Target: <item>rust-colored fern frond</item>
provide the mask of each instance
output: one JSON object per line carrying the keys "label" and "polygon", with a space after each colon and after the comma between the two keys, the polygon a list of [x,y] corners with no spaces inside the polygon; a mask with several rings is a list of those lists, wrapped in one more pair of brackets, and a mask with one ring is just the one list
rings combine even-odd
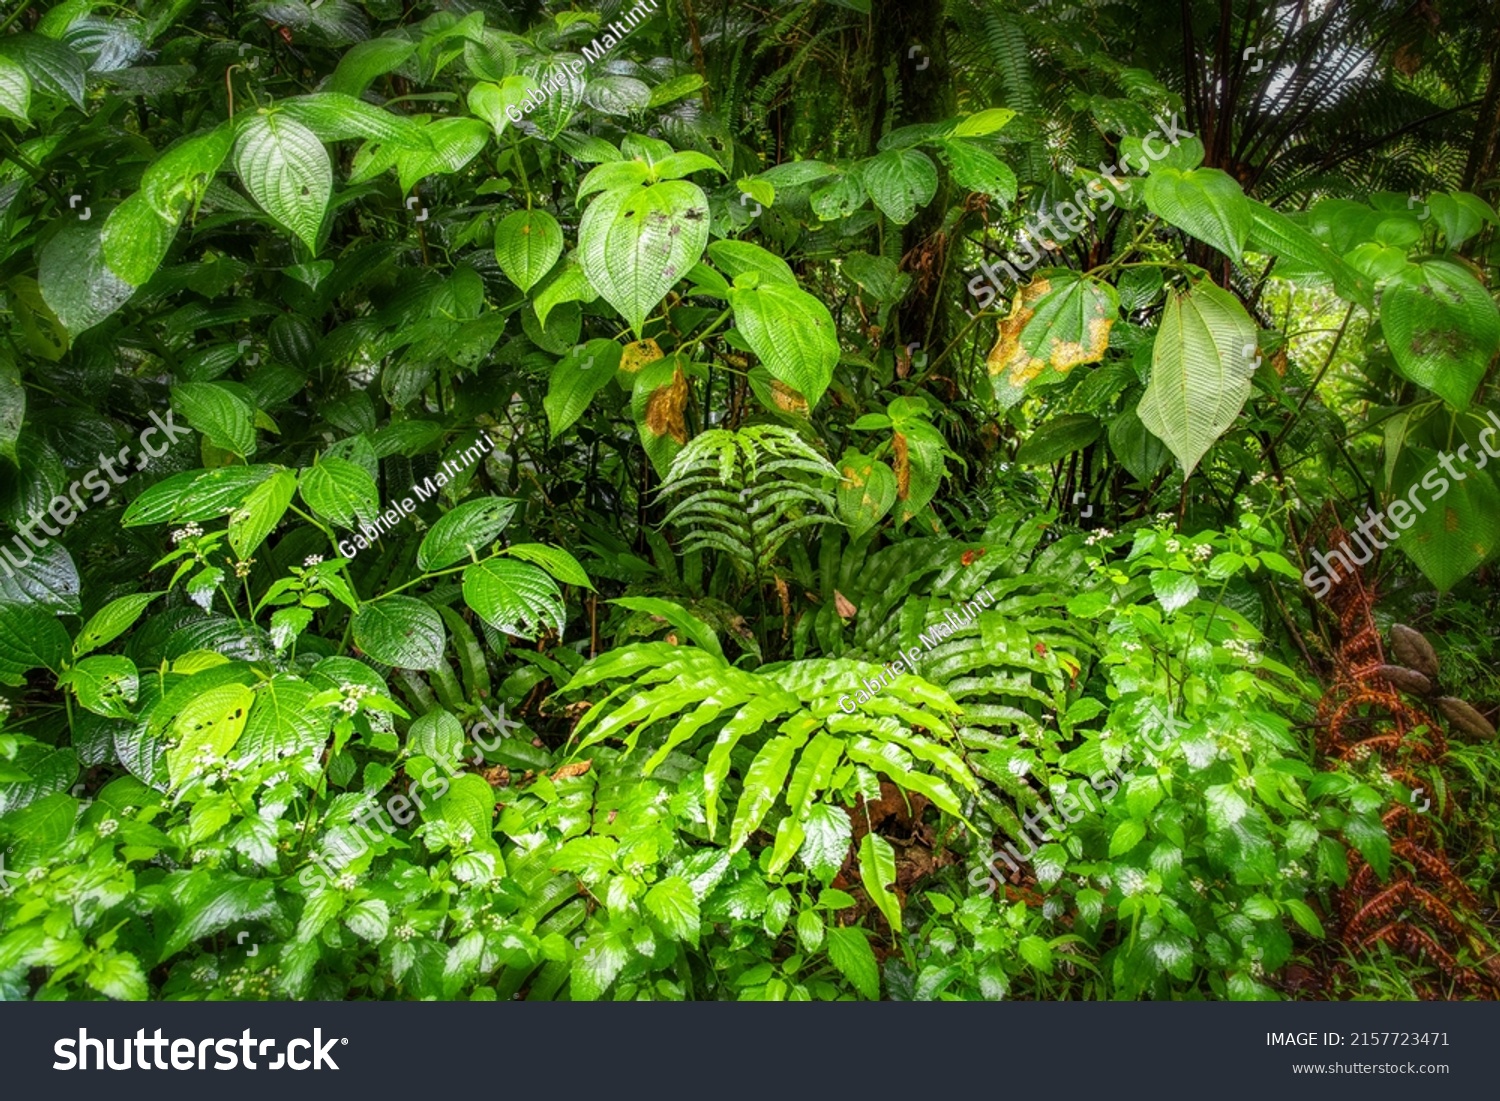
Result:
{"label": "rust-colored fern frond", "polygon": [[[1424,988],[1423,995],[1439,998],[1460,994],[1494,997],[1500,993],[1500,967],[1490,960],[1480,968],[1460,962],[1465,951],[1482,957],[1487,951],[1479,935],[1478,901],[1452,867],[1431,818],[1450,818],[1453,808],[1447,802],[1424,813],[1401,803],[1388,808],[1381,817],[1391,840],[1390,880],[1383,883],[1367,860],[1355,853],[1346,886],[1336,893],[1338,937],[1350,953],[1370,951],[1378,944],[1434,967],[1447,983],[1447,989]],[[1418,769],[1440,766],[1449,746],[1442,726],[1378,674],[1387,661],[1381,634],[1374,618],[1375,592],[1362,574],[1339,576],[1327,599],[1339,622],[1332,681],[1319,704],[1318,748],[1328,765],[1360,765],[1376,754],[1387,776],[1417,790]],[[1335,522],[1319,539],[1325,546],[1342,541],[1346,535]]]}

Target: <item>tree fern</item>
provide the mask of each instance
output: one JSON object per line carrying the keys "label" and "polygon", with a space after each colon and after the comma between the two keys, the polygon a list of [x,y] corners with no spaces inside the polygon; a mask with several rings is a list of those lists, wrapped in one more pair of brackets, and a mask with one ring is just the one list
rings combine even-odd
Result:
{"label": "tree fern", "polygon": [[791,536],[802,529],[833,522],[836,502],[828,486],[839,477],[837,469],[787,428],[761,424],[734,431],[715,429],[698,435],[675,457],[662,488],[663,494],[686,494],[666,515],[666,520],[685,533],[682,554],[713,549],[727,554],[748,577],[766,576],[779,550]]}

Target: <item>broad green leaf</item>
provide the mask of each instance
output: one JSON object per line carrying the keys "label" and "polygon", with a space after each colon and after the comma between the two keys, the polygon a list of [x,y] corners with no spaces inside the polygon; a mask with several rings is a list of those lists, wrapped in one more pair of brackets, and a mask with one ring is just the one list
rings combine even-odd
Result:
{"label": "broad green leaf", "polygon": [[734,288],[730,294],[736,327],[772,376],[801,394],[810,406],[815,406],[829,385],[840,355],[837,331],[830,313],[821,301],[800,288],[776,283],[764,283],[751,289]]}
{"label": "broad green leaf", "polygon": [[859,926],[849,927],[834,927],[827,930],[827,948],[830,960],[859,993],[869,1000],[878,1000],[880,993],[879,972],[877,963],[864,931]]}
{"label": "broad green leaf", "polygon": [[182,918],[166,938],[161,950],[161,958],[170,958],[195,941],[230,928],[243,927],[248,923],[268,916],[276,910],[276,884],[271,878],[249,879],[222,870],[210,877],[199,870],[187,875],[178,872],[176,882],[168,884],[167,896]]}
{"label": "broad green leaf", "polygon": [[206,382],[188,382],[171,387],[172,405],[184,418],[189,425],[203,433],[216,446],[242,456],[252,454],[256,447],[256,410],[247,400],[220,383]]}
{"label": "broad green leaf", "polygon": [[381,109],[350,95],[326,91],[310,95],[293,97],[279,101],[277,122],[288,120],[304,125],[319,141],[337,141],[357,138],[425,150],[431,149],[426,139],[426,133],[408,118]]}
{"label": "broad green leaf", "polygon": [[515,543],[505,548],[503,554],[541,566],[559,582],[592,589],[592,584],[583,568],[569,552],[560,548],[537,543]]}
{"label": "broad green leaf", "polygon": [[938,184],[938,172],[931,159],[919,151],[911,149],[889,149],[870,159],[863,165],[863,184],[878,208],[897,224],[904,225],[912,220],[918,207],[924,206],[935,197]]}
{"label": "broad green leaf", "polygon": [[314,466],[303,471],[300,481],[300,491],[305,502],[318,514],[331,520],[340,527],[353,529],[361,521],[370,522],[379,512],[377,489],[369,474],[357,464],[337,457],[323,456]]}
{"label": "broad green leaf", "polygon": [[111,601],[92,616],[79,634],[73,645],[74,658],[80,657],[112,641],[135,623],[145,609],[162,592],[147,592],[124,596]]}
{"label": "broad green leaf", "polygon": [[528,93],[533,88],[526,77],[510,76],[497,83],[489,82],[477,82],[469,91],[467,101],[470,112],[490,125],[495,135],[500,136],[507,126],[524,117],[524,106]]}
{"label": "broad green leaf", "polygon": [[662,180],[678,179],[699,171],[716,171],[722,176],[727,175],[721,165],[711,157],[700,152],[691,151],[673,153],[654,162],[651,169],[656,178]]}
{"label": "broad green leaf", "polygon": [[46,668],[59,674],[70,650],[70,640],[62,625],[52,613],[36,606],[26,605],[0,604],[0,677],[13,678],[37,668]]}
{"label": "broad green leaf", "polygon": [[26,406],[26,395],[19,370],[9,351],[0,348],[0,454],[15,464],[17,460],[16,443],[24,422]]}
{"label": "broad green leaf", "polygon": [[62,326],[74,336],[98,324],[120,308],[134,294],[134,288],[111,270],[103,257],[102,220],[72,221],[48,240],[39,257],[37,278],[43,299]]}
{"label": "broad green leaf", "polygon": [[1465,268],[1448,260],[1430,260],[1407,267],[1402,276],[1384,289],[1380,306],[1380,327],[1402,375],[1432,391],[1459,410],[1467,409],[1479,383],[1500,351],[1500,310],[1484,287]]}
{"label": "broad green leaf", "polygon": [[1144,823],[1132,818],[1120,822],[1112,834],[1109,847],[1109,857],[1113,859],[1130,853],[1144,838],[1148,829]]}
{"label": "broad green leaf", "polygon": [[1015,202],[1019,183],[1013,170],[988,151],[962,141],[942,141],[940,148],[954,181],[968,190],[986,194],[1005,204]]}
{"label": "broad green leaf", "polygon": [[486,497],[461,503],[441,516],[427,532],[418,550],[417,560],[419,568],[425,571],[439,570],[481,553],[498,538],[514,514],[518,503],[514,498]]}
{"label": "broad green leaf", "polygon": [[622,348],[616,341],[600,338],[574,348],[554,365],[549,378],[548,389],[542,405],[548,416],[550,437],[554,439],[578,420],[587,409],[593,398],[613,377],[621,362]]}
{"label": "broad green leaf", "polygon": [[31,82],[23,65],[8,56],[0,55],[0,115],[7,116],[24,124],[28,118],[31,96]]}
{"label": "broad green leaf", "polygon": [[664,81],[652,90],[648,107],[658,107],[673,102],[698,90],[704,83],[703,77],[694,72]]}
{"label": "broad green leaf", "polygon": [[861,841],[859,855],[861,881],[868,895],[885,917],[892,931],[902,930],[900,903],[891,888],[896,883],[897,873],[894,849],[886,839],[871,831]]}
{"label": "broad green leaf", "polygon": [[698,900],[690,884],[680,876],[673,875],[661,880],[647,892],[644,901],[647,910],[673,939],[690,942],[696,948],[699,938],[700,917]]}
{"label": "broad green leaf", "polygon": [[378,943],[385,939],[389,929],[390,919],[389,907],[385,901],[377,899],[365,899],[349,907],[342,916],[342,921],[356,936],[371,943]]}
{"label": "broad green leaf", "polygon": [[255,487],[282,468],[266,463],[250,466],[231,466],[208,470],[188,471],[170,477],[145,490],[126,510],[120,522],[126,527],[169,522],[201,521],[215,518],[236,509]]}
{"label": "broad green leaf", "polygon": [[1256,352],[1256,327],[1235,298],[1205,279],[1185,295],[1169,294],[1153,348],[1151,378],[1137,411],[1146,428],[1168,445],[1189,476],[1211,445],[1231,427],[1252,390],[1248,368]]}
{"label": "broad green leaf", "polygon": [[540,323],[544,327],[548,325],[550,313],[557,308],[571,302],[591,303],[597,299],[598,294],[580,267],[575,263],[569,261],[548,280],[533,298],[533,308]]}
{"label": "broad green leaf", "polygon": [[545,628],[553,628],[560,637],[564,629],[565,607],[556,584],[548,574],[532,565],[505,558],[493,558],[468,567],[463,574],[462,590],[466,603],[496,630],[519,637],[534,638]]}
{"label": "broad green leaf", "polygon": [[33,92],[64,98],[80,111],[84,110],[84,96],[87,67],[82,57],[74,50],[60,41],[36,33],[23,32],[0,37],[0,56],[22,67],[29,78]]}
{"label": "broad green leaf", "polygon": [[1199,585],[1193,577],[1170,570],[1153,570],[1150,576],[1153,591],[1162,606],[1163,611],[1169,615],[1181,608],[1197,597],[1199,590]]}
{"label": "broad green leaf", "polygon": [[1017,114],[1014,110],[1007,108],[990,108],[966,117],[959,122],[952,133],[956,137],[981,136],[998,131],[1008,124]]}
{"label": "broad green leaf", "polygon": [[373,659],[396,668],[430,670],[437,668],[443,657],[446,635],[440,614],[426,602],[410,597],[397,595],[363,602],[353,618],[353,637],[356,645]]}
{"label": "broad green leaf", "polygon": [[[1404,486],[1403,498],[1424,502],[1425,507],[1411,511],[1411,518],[1395,545],[1413,560],[1439,592],[1446,592],[1493,557],[1500,548],[1500,488],[1488,474],[1455,462],[1455,467],[1465,477],[1454,481],[1439,473],[1440,485]],[[1436,455],[1425,451],[1417,452],[1424,460],[1424,472],[1441,471]],[[1446,485],[1440,498],[1431,490]],[[1335,563],[1341,574],[1344,568]]]}
{"label": "broad green leaf", "polygon": [[1146,180],[1145,197],[1148,208],[1169,223],[1217,249],[1237,263],[1241,260],[1252,223],[1251,205],[1237,181],[1219,169],[1200,168],[1184,171],[1158,164]]}
{"label": "broad green leaf", "polygon": [[310,129],[290,117],[260,114],[250,120],[241,130],[235,149],[235,168],[250,195],[278,222],[291,231],[315,254],[317,250],[317,237],[329,203],[333,181],[331,164],[324,146]]}
{"label": "broad green leaf", "polygon": [[232,514],[228,527],[229,542],[240,560],[248,559],[277,526],[286,512],[297,489],[297,477],[291,470],[281,469],[255,487],[245,499],[243,505]]}
{"label": "broad green leaf", "polygon": [[1374,298],[1369,279],[1349,264],[1326,244],[1282,214],[1255,200],[1249,200],[1252,221],[1247,241],[1252,250],[1268,254],[1288,263],[1277,264],[1276,274],[1282,274],[1283,268],[1291,267],[1288,278],[1296,279],[1299,269],[1323,273],[1332,280],[1335,290],[1346,299],[1373,310]]}
{"label": "broad green leaf", "polygon": [[146,283],[159,267],[175,237],[177,225],[163,217],[155,210],[144,192],[139,192],[124,201],[111,212],[104,224],[102,240],[103,257],[110,270],[123,281],[134,288]]}
{"label": "broad green leaf", "polygon": [[639,339],[647,315],[701,257],[709,235],[708,204],[703,192],[689,181],[664,181],[645,187],[625,187],[605,192],[586,209],[579,228],[579,254],[582,267],[592,285],[630,324]]}
{"label": "broad green leaf", "polygon": [[1069,414],[1049,419],[1023,443],[1016,453],[1016,463],[1023,465],[1049,465],[1088,446],[1098,438],[1102,426],[1095,418],[1086,414]]}
{"label": "broad green leaf", "polygon": [[494,791],[482,777],[470,772],[452,779],[448,792],[433,807],[435,814],[457,828],[471,832],[473,844],[481,847],[493,848],[493,814],[495,803]]}
{"label": "broad green leaf", "polygon": [[1372,814],[1351,814],[1343,826],[1344,837],[1355,847],[1374,870],[1382,883],[1389,878],[1391,855],[1391,841],[1386,829],[1379,818]]}
{"label": "broad green leaf", "polygon": [[498,225],[495,235],[495,254],[502,271],[524,292],[529,292],[552,268],[561,254],[564,242],[560,226],[550,214],[542,210],[514,211]]}
{"label": "broad green leaf", "polygon": [[328,91],[353,96],[360,96],[376,78],[397,68],[418,48],[415,42],[393,36],[384,36],[355,44],[344,52],[326,86]]}
{"label": "broad green leaf", "polygon": [[751,242],[732,240],[723,240],[711,243],[708,247],[708,254],[713,263],[731,280],[746,272],[754,271],[760,274],[762,284],[775,283],[794,288],[799,286],[791,268],[782,257]]}
{"label": "broad green leaf", "polygon": [[585,99],[589,106],[602,114],[614,116],[627,116],[647,108],[651,99],[651,89],[646,83],[633,77],[617,75],[605,75],[590,80],[585,90]]}
{"label": "broad green leaf", "polygon": [[1449,249],[1459,248],[1485,224],[1500,224],[1500,219],[1486,202],[1477,196],[1464,192],[1446,194],[1438,193],[1430,196],[1428,202],[1432,217],[1442,230]]}

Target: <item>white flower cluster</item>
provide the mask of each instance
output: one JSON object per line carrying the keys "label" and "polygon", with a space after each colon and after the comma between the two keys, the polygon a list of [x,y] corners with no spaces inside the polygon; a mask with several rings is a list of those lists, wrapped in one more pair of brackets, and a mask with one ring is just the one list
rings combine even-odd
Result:
{"label": "white flower cluster", "polygon": [[352,715],[359,711],[360,701],[365,696],[373,694],[374,690],[362,684],[349,684],[344,687],[344,697],[340,702],[339,707],[345,714]]}
{"label": "white flower cluster", "polygon": [[174,545],[179,543],[185,539],[200,537],[203,533],[201,528],[197,523],[189,522],[182,529],[174,530],[171,534],[171,539]]}
{"label": "white flower cluster", "polygon": [[392,934],[396,940],[404,942],[410,941],[415,935],[415,931],[413,927],[410,923],[403,923],[395,928]]}
{"label": "white flower cluster", "polygon": [[1242,753],[1248,753],[1252,747],[1251,734],[1242,728],[1236,728],[1231,730],[1225,730],[1219,733],[1218,741],[1224,748],[1236,750]]}
{"label": "white flower cluster", "polygon": [[99,822],[96,828],[98,833],[102,836],[110,836],[118,830],[119,824],[117,820],[112,818],[106,818]]}
{"label": "white flower cluster", "polygon": [[1193,558],[1199,561],[1205,561],[1212,557],[1214,550],[1212,546],[1208,544],[1198,544],[1194,546],[1192,553]]}
{"label": "white flower cluster", "polygon": [[304,560],[304,567],[311,568],[323,563],[323,556],[319,555],[309,555]]}
{"label": "white flower cluster", "polygon": [[1127,867],[1120,870],[1119,875],[1119,885],[1122,893],[1128,896],[1133,896],[1142,892],[1147,888],[1149,881],[1147,874],[1139,869]]}
{"label": "white flower cluster", "polygon": [[1093,546],[1106,539],[1112,538],[1114,533],[1106,528],[1100,528],[1086,538],[1085,544],[1089,546]]}
{"label": "white flower cluster", "polygon": [[1251,665],[1258,664],[1260,660],[1260,654],[1254,645],[1246,641],[1234,639],[1228,639],[1221,643],[1224,650]]}
{"label": "white flower cluster", "polygon": [[339,889],[345,891],[353,890],[357,885],[358,881],[356,876],[350,872],[345,872],[337,877],[335,881],[335,886]]}

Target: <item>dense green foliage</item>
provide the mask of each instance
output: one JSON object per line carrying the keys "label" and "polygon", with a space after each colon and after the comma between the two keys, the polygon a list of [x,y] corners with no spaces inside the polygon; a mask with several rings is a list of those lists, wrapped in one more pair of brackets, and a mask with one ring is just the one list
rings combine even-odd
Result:
{"label": "dense green foliage", "polygon": [[[9,998],[1238,998],[1455,995],[1495,961],[1500,882],[1496,559],[1500,538],[1496,297],[1500,70],[1482,4],[1255,6],[1220,32],[1218,4],[1147,11],[979,0],[561,5],[371,0],[19,1],[0,21],[0,677],[0,995]],[[1442,661],[1442,753],[1333,752],[1324,691],[1356,680],[1347,590],[1320,577],[1317,558],[1370,510],[1387,510],[1400,535],[1365,575],[1378,628],[1419,623]],[[1345,910],[1405,869],[1438,876],[1464,901],[1437,915],[1406,887],[1386,915],[1401,930],[1435,920],[1443,957],[1410,935],[1357,936]],[[1433,808],[1413,843],[1393,815],[1425,794]]]}

